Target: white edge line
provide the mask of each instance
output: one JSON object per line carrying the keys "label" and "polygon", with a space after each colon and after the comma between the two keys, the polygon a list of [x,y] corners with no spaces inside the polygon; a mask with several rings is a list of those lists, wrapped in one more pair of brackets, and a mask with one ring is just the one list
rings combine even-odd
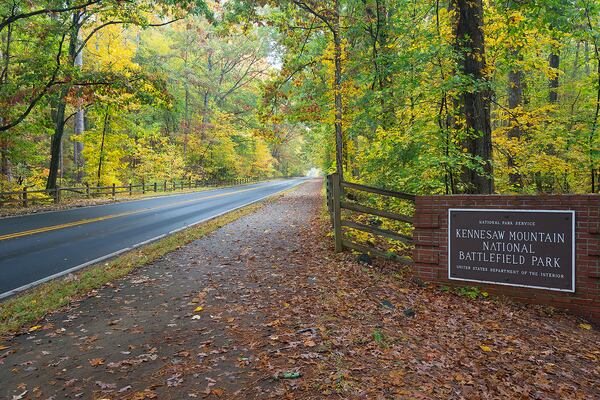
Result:
{"label": "white edge line", "polygon": [[0,299],[4,299],[41,284],[68,274],[78,270],[116,256],[126,252],[166,237],[183,230],[219,217],[223,215],[253,204],[275,195],[283,191],[291,189],[307,181],[303,180],[289,187],[240,205],[217,214],[192,223],[173,230],[166,234],[162,234],[131,246],[97,258],[71,268],[11,290],[0,294]]}
{"label": "white edge line", "polygon": [[[447,224],[448,236],[448,252],[447,256],[448,260],[448,280],[463,281],[508,286],[538,289],[561,292],[574,293],[576,292],[575,283],[576,265],[575,267],[576,257],[575,253],[576,251],[576,227],[576,214],[575,210],[552,210],[540,209],[536,210],[526,209],[480,209],[448,208],[448,220]],[[477,211],[510,212],[522,212],[545,213],[570,213],[572,216],[572,272],[572,288],[570,289],[550,288],[541,286],[537,286],[489,281],[452,277],[451,274],[451,231],[450,226],[451,212],[454,211],[460,211],[462,212]]]}

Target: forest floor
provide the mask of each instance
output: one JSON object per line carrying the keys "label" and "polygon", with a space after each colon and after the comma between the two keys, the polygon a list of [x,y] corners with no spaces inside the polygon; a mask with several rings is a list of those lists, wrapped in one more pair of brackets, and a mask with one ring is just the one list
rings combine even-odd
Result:
{"label": "forest floor", "polygon": [[398,265],[376,260],[371,266],[358,263],[354,254],[334,254],[322,209],[321,182],[311,181],[203,238],[181,248],[53,314],[21,334],[0,342],[0,395],[10,399],[186,399],[190,398],[309,399],[333,398],[340,399],[490,399],[494,398],[583,399],[600,398],[600,332],[574,317],[542,307],[526,306],[495,298],[471,298],[420,283]]}

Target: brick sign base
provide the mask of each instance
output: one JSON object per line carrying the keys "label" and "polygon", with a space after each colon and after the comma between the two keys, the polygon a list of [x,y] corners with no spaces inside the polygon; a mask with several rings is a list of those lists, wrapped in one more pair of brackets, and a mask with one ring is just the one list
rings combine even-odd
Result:
{"label": "brick sign base", "polygon": [[[504,295],[519,301],[562,308],[596,323],[600,323],[600,195],[555,195],[533,196],[475,195],[452,195],[448,196],[418,196],[416,200],[414,230],[415,247],[413,254],[415,276],[427,281],[452,286],[477,286],[495,295]],[[464,209],[569,210],[575,211],[575,249],[576,253],[575,266],[575,292],[571,293],[529,288],[448,280],[448,209]]]}

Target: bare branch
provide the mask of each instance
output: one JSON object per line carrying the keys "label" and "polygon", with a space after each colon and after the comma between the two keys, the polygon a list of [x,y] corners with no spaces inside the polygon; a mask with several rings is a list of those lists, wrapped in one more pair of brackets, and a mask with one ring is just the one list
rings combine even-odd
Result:
{"label": "bare branch", "polygon": [[308,12],[318,18],[326,24],[329,29],[333,34],[337,34],[337,33],[334,27],[329,19],[325,16],[312,8],[306,2],[298,0],[292,0],[293,3],[302,9]]}

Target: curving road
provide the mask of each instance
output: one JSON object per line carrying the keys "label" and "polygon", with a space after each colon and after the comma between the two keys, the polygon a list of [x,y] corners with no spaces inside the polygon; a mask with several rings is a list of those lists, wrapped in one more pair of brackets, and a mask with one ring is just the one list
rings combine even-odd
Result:
{"label": "curving road", "polygon": [[0,298],[7,297],[17,292],[126,251],[198,223],[255,202],[302,183],[304,178],[280,180],[192,193],[159,197],[118,203],[0,219]]}

